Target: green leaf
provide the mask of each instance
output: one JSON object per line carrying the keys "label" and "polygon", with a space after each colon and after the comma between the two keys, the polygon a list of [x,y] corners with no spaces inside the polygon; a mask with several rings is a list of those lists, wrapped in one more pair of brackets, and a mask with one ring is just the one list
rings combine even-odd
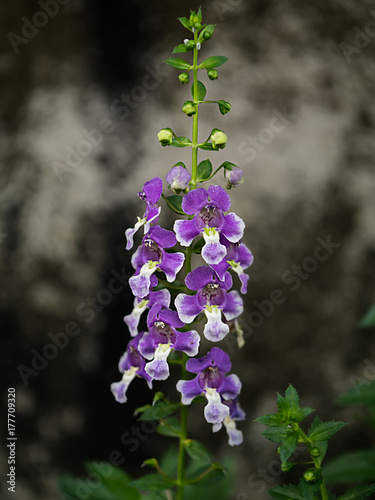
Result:
{"label": "green leaf", "polygon": [[201,68],[208,69],[212,69],[220,66],[224,64],[228,59],[227,57],[221,56],[212,56],[203,61],[198,67]]}
{"label": "green leaf", "polygon": [[336,399],[336,403],[341,404],[375,404],[375,380],[370,382],[366,382],[357,385],[346,392],[340,396]]}
{"label": "green leaf", "polygon": [[[64,494],[66,499],[80,500],[85,497],[88,500],[118,500],[118,497],[108,490],[104,485],[97,482],[87,482],[83,480],[68,476],[63,476],[59,478],[59,489]],[[134,500],[138,500],[141,496],[132,487],[124,486],[123,489],[123,495],[129,492],[129,499]],[[137,496],[133,495],[137,494]]]}
{"label": "green leaf", "polygon": [[[192,485],[201,487],[211,485],[215,485],[219,481],[225,476],[225,469],[217,464],[212,464],[213,470],[211,470],[206,474],[205,474],[208,469],[207,465],[194,470],[193,472],[188,474],[187,477],[188,481],[194,481]],[[204,475],[199,481],[195,482],[199,477],[204,474]]]}
{"label": "green leaf", "polygon": [[227,170],[233,170],[233,168],[237,168],[239,166],[231,162],[227,161],[224,161],[220,167],[221,168],[223,168]]}
{"label": "green leaf", "polygon": [[188,138],[184,136],[180,136],[177,138],[173,138],[171,145],[172,146],[181,148],[182,147],[187,147],[192,144],[191,140]]}
{"label": "green leaf", "polygon": [[176,411],[180,407],[180,403],[167,401],[158,401],[154,406],[146,405],[145,407],[137,408],[137,412],[142,414],[138,418],[139,421],[148,420],[160,420]]}
{"label": "green leaf", "polygon": [[285,423],[279,413],[275,414],[268,414],[257,418],[255,421],[271,427],[280,427]]}
{"label": "green leaf", "polygon": [[206,34],[208,34],[212,36],[214,32],[215,28],[216,25],[212,24],[208,25],[200,32],[198,40],[200,42],[206,40],[204,36]]}
{"label": "green leaf", "polygon": [[136,500],[140,499],[140,494],[134,489],[127,485],[131,481],[131,477],[124,471],[111,465],[110,463],[104,462],[87,462],[85,465],[87,471],[95,477],[99,476],[103,486],[117,498],[122,498],[125,492],[129,500]]}
{"label": "green leaf", "polygon": [[[199,81],[198,82],[198,101],[202,101],[205,97],[207,91],[203,83]],[[191,88],[191,94],[194,100],[194,83]]]}
{"label": "green leaf", "polygon": [[174,477],[177,476],[178,460],[178,448],[173,446],[174,447],[171,447],[166,451],[162,457],[160,462],[162,470],[170,477]]}
{"label": "green leaf", "polygon": [[280,448],[280,458],[282,463],[285,463],[290,457],[293,454],[297,447],[298,443],[298,433],[296,432],[291,435],[289,435],[283,440],[281,445]]}
{"label": "green leaf", "polygon": [[324,477],[327,483],[338,484],[342,484],[371,481],[375,481],[375,450],[361,450],[344,454],[326,464],[323,469]]}
{"label": "green leaf", "polygon": [[147,491],[165,490],[170,488],[174,486],[175,482],[167,479],[163,477],[158,474],[149,474],[138,479],[131,481],[130,485],[140,490]]}
{"label": "green leaf", "polygon": [[182,70],[189,70],[191,66],[188,62],[182,59],[178,58],[168,58],[168,59],[164,61],[164,62],[177,69]]}
{"label": "green leaf", "polygon": [[190,439],[185,441],[184,445],[187,453],[192,459],[200,462],[209,464],[211,461],[210,455],[208,451],[205,446],[201,443],[195,440],[190,440]]}
{"label": "green leaf", "polygon": [[330,421],[328,422],[324,422],[319,425],[310,433],[308,437],[314,442],[319,441],[326,441],[330,438],[343,427],[347,424],[339,421]]}
{"label": "green leaf", "polygon": [[[320,441],[313,444],[315,444],[315,445],[319,450],[321,454],[317,459],[320,464],[323,460],[326,454],[328,446],[328,442],[326,441]],[[311,425],[308,432],[310,434],[318,427],[322,424],[322,422],[318,416],[316,416]]]}
{"label": "green leaf", "polygon": [[189,21],[186,17],[179,17],[178,19],[183,26],[190,31],[192,31]]}
{"label": "green leaf", "polygon": [[295,411],[299,410],[300,406],[299,400],[299,396],[295,388],[290,384],[289,385],[285,393],[285,400],[288,405],[288,408],[293,411]]}
{"label": "green leaf", "polygon": [[157,432],[162,435],[173,437],[179,437],[181,432],[179,419],[172,417],[170,418],[161,420],[158,427],[157,428]]}
{"label": "green leaf", "polygon": [[212,171],[212,165],[209,159],[207,159],[200,162],[197,168],[197,182],[203,182],[209,179],[211,175]]}
{"label": "green leaf", "polygon": [[[163,280],[159,281],[161,282],[152,290],[157,291],[166,288],[167,288],[172,291],[185,291],[186,289],[185,284],[180,281],[176,279],[172,282],[168,282]],[[170,355],[168,359],[171,359],[171,355]],[[146,405],[147,409],[150,405]]]}
{"label": "green leaf", "polygon": [[300,423],[303,420],[310,414],[315,411],[314,409],[307,407],[302,407],[304,408],[300,408],[296,411],[290,413],[290,420],[291,420],[296,423]]}
{"label": "green leaf", "polygon": [[208,143],[203,144],[199,146],[200,149],[210,151],[218,151],[220,150],[215,150],[212,146],[212,144],[208,142]]}
{"label": "green leaf", "polygon": [[200,24],[202,21],[202,11],[200,6],[197,12],[197,16]]}
{"label": "green leaf", "polygon": [[361,500],[365,499],[369,497],[371,493],[375,493],[375,484],[372,484],[368,485],[363,485],[355,487],[346,492],[343,496],[339,496],[337,500]]}
{"label": "green leaf", "polygon": [[316,475],[316,480],[313,482],[308,482],[302,477],[300,481],[300,485],[301,491],[305,500],[312,500],[317,492],[319,491],[321,482],[322,482],[321,473],[320,476],[317,469],[315,469],[314,472]]}
{"label": "green leaf", "polygon": [[279,485],[275,487],[268,490],[268,493],[271,498],[275,500],[305,500],[301,490],[299,486],[290,484],[291,485]]}
{"label": "green leaf", "polygon": [[362,328],[366,328],[375,326],[375,304],[373,304],[368,310],[364,317],[360,320],[359,326]]}
{"label": "green leaf", "polygon": [[277,394],[277,404],[279,411],[279,412],[283,417],[288,410],[289,409],[288,404],[285,398],[278,393]]}
{"label": "green leaf", "polygon": [[286,439],[287,435],[286,430],[286,426],[282,427],[269,427],[271,428],[265,430],[262,434],[264,437],[272,442],[279,443],[283,442]]}
{"label": "green leaf", "polygon": [[168,207],[176,213],[182,215],[186,215],[183,210],[182,207],[182,203],[183,197],[180,195],[173,195],[163,198],[166,200]]}
{"label": "green leaf", "polygon": [[183,43],[176,46],[173,50],[172,54],[181,53],[186,53],[194,49],[188,47],[188,46]]}

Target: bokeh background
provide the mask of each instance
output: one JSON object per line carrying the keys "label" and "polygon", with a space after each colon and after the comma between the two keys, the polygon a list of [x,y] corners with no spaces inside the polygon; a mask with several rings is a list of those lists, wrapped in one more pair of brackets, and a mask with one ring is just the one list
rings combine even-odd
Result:
{"label": "bokeh background", "polygon": [[[107,460],[114,449],[124,456],[124,467],[136,476],[145,457],[152,456],[167,445],[153,432],[137,447],[121,442],[121,436],[135,425],[133,410],[153,398],[141,379],[131,385],[128,405],[116,404],[108,388],[111,382],[119,379],[117,364],[129,337],[122,318],[132,310],[132,297],[126,281],[131,274],[130,253],[124,249],[124,232],[144,210],[136,195],[145,181],[156,175],[164,176],[177,160],[189,161],[187,151],[159,147],[156,134],[161,127],[172,126],[181,136],[190,134],[190,121],[180,110],[190,88],[179,84],[176,71],[160,63],[187,34],[175,19],[200,6],[184,0],[179,2],[73,0],[60,2],[44,24],[40,3],[28,0],[0,4],[0,150],[0,223],[2,412],[6,413],[6,387],[15,387],[17,402],[17,493],[8,497],[26,500],[58,500],[56,477],[60,473],[83,474],[83,461],[94,459]],[[375,107],[375,11],[371,1],[323,0],[304,2],[297,0],[202,0],[204,20],[218,25],[213,39],[205,45],[201,54],[229,56],[215,83],[202,76],[211,98],[231,101],[233,111],[224,117],[212,106],[201,112],[200,133],[203,139],[214,126],[226,130],[230,142],[224,151],[207,154],[215,165],[229,159],[245,169],[245,184],[233,193],[233,208],[248,224],[244,240],[255,256],[242,324],[247,343],[240,351],[229,340],[221,346],[232,353],[234,370],[243,381],[242,402],[249,418],[241,426],[245,436],[243,447],[229,450],[225,433],[212,435],[200,412],[193,416],[191,433],[215,450],[217,458],[233,457],[237,477],[232,497],[238,500],[267,498],[265,490],[279,482],[275,446],[259,435],[263,427],[252,420],[261,414],[275,411],[275,395],[292,383],[300,393],[304,405],[319,409],[320,418],[349,421],[330,449],[330,455],[375,444],[373,434],[360,418],[360,411],[336,406],[333,399],[359,379],[375,377],[374,330],[358,329],[358,322],[374,299],[375,241],[374,153]],[[31,366],[36,352],[41,353],[52,337],[73,323],[78,333],[39,371]],[[289,280],[316,250],[319,238],[326,242],[328,237],[338,245],[328,259],[313,267],[293,286]],[[104,125],[108,130],[84,157],[71,156],[77,165],[66,167],[67,154],[78,147],[87,132]],[[257,303],[267,300],[276,288],[287,298],[259,320]],[[155,384],[171,397],[177,397],[174,376],[168,384]],[[270,132],[275,115],[285,119],[277,132]],[[0,452],[1,471],[7,471],[4,440]],[[115,294],[107,288],[115,275]],[[28,23],[33,20],[42,25],[35,31]],[[172,222],[164,212],[162,223],[168,226]],[[2,497],[8,498],[4,477]],[[249,144],[257,140],[258,150]]]}

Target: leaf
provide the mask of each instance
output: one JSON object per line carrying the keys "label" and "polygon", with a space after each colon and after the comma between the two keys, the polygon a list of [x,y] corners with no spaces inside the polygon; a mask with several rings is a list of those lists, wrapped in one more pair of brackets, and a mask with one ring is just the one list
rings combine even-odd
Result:
{"label": "leaf", "polygon": [[220,66],[224,64],[228,59],[227,57],[221,56],[212,56],[203,61],[198,67],[201,68],[208,69],[212,69]]}
{"label": "leaf", "polygon": [[352,488],[345,493],[345,494],[341,496],[336,500],[362,500],[366,498],[368,498],[371,493],[375,493],[375,484],[371,484],[369,485],[363,485]]}
{"label": "leaf", "polygon": [[[172,282],[168,282],[163,280],[152,290],[157,291],[166,288],[175,292],[176,291],[185,291],[186,289],[185,284],[180,281],[176,279]],[[168,359],[170,360],[171,358],[171,354]],[[151,405],[145,405],[148,407]],[[137,411],[139,410],[138,408]]]}
{"label": "leaf", "polygon": [[212,165],[209,159],[207,159],[200,162],[197,168],[197,182],[203,182],[209,179],[211,175],[212,171]]}
{"label": "leaf", "polygon": [[324,466],[323,471],[324,477],[327,483],[338,484],[343,484],[370,481],[375,481],[375,450],[361,450],[344,454],[332,460]]}
{"label": "leaf", "polygon": [[300,402],[299,396],[295,388],[290,384],[289,385],[285,393],[285,400],[288,405],[288,408],[293,411],[294,410],[295,411],[299,410],[300,406],[299,400]]}
{"label": "leaf", "polygon": [[[214,485],[224,477],[226,470],[220,466],[219,468],[214,466],[220,464],[212,464],[215,468],[206,474],[198,481],[190,484],[195,486],[204,487],[202,486]],[[202,475],[208,470],[208,466],[204,466],[196,469],[191,473],[187,475],[188,481],[194,481]]]}
{"label": "leaf", "polygon": [[171,145],[171,146],[178,147],[187,147],[192,144],[191,140],[188,138],[184,136],[180,136],[177,138],[173,138]]}
{"label": "leaf", "polygon": [[212,36],[214,32],[215,28],[216,25],[212,24],[208,25],[200,32],[198,41],[201,42],[203,41],[201,40],[206,40],[204,36],[206,34],[208,34]]}
{"label": "leaf", "polygon": [[286,426],[282,427],[272,427],[263,431],[262,435],[267,439],[271,441],[272,442],[279,443],[283,442],[286,438],[287,437],[286,430]]}
{"label": "leaf", "polygon": [[223,168],[227,170],[233,170],[233,168],[237,168],[239,166],[231,162],[227,161],[226,161],[221,164],[220,168]]}
{"label": "leaf", "polygon": [[330,438],[343,427],[347,424],[339,421],[330,421],[328,422],[324,422],[319,425],[310,433],[308,437],[313,441],[326,441]]}
{"label": "leaf", "polygon": [[158,474],[149,474],[138,479],[131,481],[130,485],[140,490],[147,491],[165,490],[170,488],[174,486],[175,482],[167,479],[163,477]]}
{"label": "leaf", "polygon": [[158,427],[157,428],[157,432],[162,435],[173,437],[179,437],[181,432],[179,419],[175,418],[171,417],[171,418],[161,420]]}
{"label": "leaf", "polygon": [[364,317],[360,320],[359,326],[362,328],[366,328],[375,326],[375,304],[373,304],[368,310]]}
{"label": "leaf", "polygon": [[168,58],[168,59],[164,61],[164,62],[177,69],[182,70],[189,70],[191,66],[188,62],[182,59],[178,58]]}
{"label": "leaf", "polygon": [[[85,498],[88,500],[118,500],[118,497],[109,491],[104,485],[97,482],[90,481],[90,483],[83,480],[68,476],[63,476],[59,478],[59,487],[61,492],[70,499],[79,500]],[[134,500],[138,500],[141,496],[130,496],[134,491],[133,487],[128,489],[130,490],[129,499]],[[123,492],[129,488],[125,486],[124,485]]]}
{"label": "leaf", "polygon": [[180,195],[173,195],[163,198],[166,200],[168,207],[176,213],[181,215],[185,215],[185,214],[182,208],[182,203],[183,197]]}
{"label": "leaf", "polygon": [[170,447],[162,457],[160,462],[161,468],[169,477],[173,477],[177,476],[178,460],[178,448],[176,447]]}
{"label": "leaf", "polygon": [[[328,443],[327,441],[321,441],[314,443],[321,453],[319,457],[316,458],[320,464],[323,460],[325,456],[327,451]],[[311,434],[313,430],[317,428],[318,426],[322,424],[322,422],[318,416],[316,416],[309,428],[309,434]]]}
{"label": "leaf", "polygon": [[318,474],[318,470],[315,469],[314,473],[316,474],[316,480],[313,482],[308,482],[302,477],[300,481],[300,485],[301,491],[305,500],[312,500],[317,491],[320,489],[320,485],[322,481],[321,475]]}
{"label": "leaf", "polygon": [[178,19],[183,26],[190,31],[192,31],[189,21],[186,17],[179,17]]}
{"label": "leaf", "polygon": [[286,413],[288,409],[288,405],[287,402],[284,397],[277,393],[277,404],[279,411],[282,416]]}
{"label": "leaf", "polygon": [[125,492],[129,500],[136,500],[140,499],[139,493],[133,488],[128,485],[132,478],[124,471],[111,465],[110,463],[104,462],[87,462],[85,465],[87,471],[95,477],[99,477],[104,487],[116,497],[122,498]]}
{"label": "leaf", "polygon": [[160,420],[165,417],[171,414],[175,411],[180,407],[180,403],[167,401],[158,401],[154,406],[146,405],[146,407],[137,408],[137,412],[142,414],[138,418],[139,421],[146,420]]}
{"label": "leaf", "polygon": [[[206,89],[203,83],[199,81],[198,82],[198,101],[202,101],[206,95]],[[191,94],[194,100],[194,83],[191,88]]]}
{"label": "leaf", "polygon": [[281,427],[284,423],[284,422],[279,413],[275,414],[268,414],[257,418],[255,421],[271,427]]}
{"label": "leaf", "polygon": [[211,461],[210,455],[208,451],[205,446],[201,443],[195,440],[190,440],[190,439],[185,441],[185,449],[187,453],[192,459],[200,462],[209,464]]}
{"label": "leaf", "polygon": [[289,484],[291,485],[279,485],[275,487],[268,490],[268,493],[272,499],[277,500],[305,500],[303,495],[299,486]]}
{"label": "leaf", "polygon": [[357,385],[350,389],[346,392],[337,398],[335,402],[339,404],[375,404],[375,380]]}
{"label": "leaf", "polygon": [[210,151],[219,151],[219,149],[217,150],[214,149],[211,143],[207,142],[209,143],[205,143],[199,146],[200,149]]}
{"label": "leaf", "polygon": [[304,408],[299,408],[297,411],[293,412],[291,412],[290,417],[291,420],[296,423],[300,423],[303,420],[310,414],[315,411],[314,409],[307,407],[302,407]]}
{"label": "leaf", "polygon": [[293,454],[297,447],[298,443],[298,433],[296,432],[291,435],[289,435],[283,440],[281,445],[280,448],[280,458],[282,463],[285,463],[290,457]]}
{"label": "leaf", "polygon": [[188,46],[183,43],[176,46],[173,50],[172,54],[181,53],[186,53],[194,49],[188,47]]}

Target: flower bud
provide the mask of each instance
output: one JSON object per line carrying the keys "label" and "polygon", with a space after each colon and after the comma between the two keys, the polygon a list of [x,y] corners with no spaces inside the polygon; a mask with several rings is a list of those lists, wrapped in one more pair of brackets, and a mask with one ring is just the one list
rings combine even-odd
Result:
{"label": "flower bud", "polygon": [[215,150],[224,148],[227,142],[227,136],[224,132],[220,130],[215,128],[212,132],[210,137],[211,139],[212,145]]}
{"label": "flower bud", "polygon": [[294,430],[292,426],[290,425],[289,424],[286,428],[286,434],[290,436],[290,435],[294,434]]}
{"label": "flower bud", "polygon": [[320,448],[314,447],[313,447],[310,452],[310,455],[315,458],[319,457],[321,454],[320,450],[318,449]]}
{"label": "flower bud", "polygon": [[207,71],[207,75],[210,80],[214,80],[218,78],[218,71],[215,69],[210,69]]}
{"label": "flower bud", "polygon": [[158,135],[158,139],[162,146],[164,146],[171,145],[173,140],[173,133],[171,129],[170,128],[166,128],[159,131]]}
{"label": "flower bud", "polygon": [[179,80],[182,84],[186,84],[189,83],[189,74],[186,72],[182,73],[178,76]]}
{"label": "flower bud", "polygon": [[186,39],[185,41],[184,39],[184,44],[191,50],[193,50],[195,48],[196,44],[194,41],[195,40],[190,40]]}
{"label": "flower bud", "polygon": [[227,189],[230,189],[234,187],[237,187],[243,183],[243,178],[244,172],[240,167],[236,167],[231,170],[227,169],[224,170],[224,177],[227,183]]}
{"label": "flower bud", "polygon": [[195,114],[197,110],[196,111],[196,106],[193,101],[185,101],[184,106],[183,104],[182,110],[187,116],[191,116]]}
{"label": "flower bud", "polygon": [[307,482],[314,482],[316,478],[315,473],[313,470],[309,470],[304,473],[304,478],[306,481]]}
{"label": "flower bud", "polygon": [[231,110],[231,106],[230,103],[223,100],[218,101],[219,109],[222,115],[224,115],[230,111]]}
{"label": "flower bud", "polygon": [[188,186],[191,179],[191,176],[187,169],[180,165],[176,165],[169,172],[166,177],[166,181],[170,186],[170,188],[178,194],[181,191],[185,190]]}
{"label": "flower bud", "polygon": [[294,463],[290,462],[286,462],[281,465],[281,469],[283,472],[287,472],[291,470],[294,466]]}
{"label": "flower bud", "polygon": [[212,38],[212,32],[207,30],[206,29],[203,33],[203,38],[206,40],[208,40]]}

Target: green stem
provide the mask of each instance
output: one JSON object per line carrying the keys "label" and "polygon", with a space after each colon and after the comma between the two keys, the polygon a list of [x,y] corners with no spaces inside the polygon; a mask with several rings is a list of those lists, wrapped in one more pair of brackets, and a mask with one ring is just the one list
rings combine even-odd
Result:
{"label": "green stem", "polygon": [[[197,183],[198,146],[198,58],[198,51],[195,47],[193,55],[193,75],[194,79],[193,84],[193,97],[194,101],[197,105],[197,111],[193,116],[192,149],[192,162],[191,185],[191,189],[196,189]],[[177,500],[184,500],[185,469],[185,442],[187,438],[188,408],[186,405],[181,405],[181,430],[179,444],[178,469],[177,472]],[[187,275],[191,270],[192,244],[186,249],[185,260],[185,274]],[[187,372],[186,367],[187,355],[183,353],[181,367],[181,380],[187,380]],[[194,32],[194,40],[196,44],[198,40],[198,33]]]}

